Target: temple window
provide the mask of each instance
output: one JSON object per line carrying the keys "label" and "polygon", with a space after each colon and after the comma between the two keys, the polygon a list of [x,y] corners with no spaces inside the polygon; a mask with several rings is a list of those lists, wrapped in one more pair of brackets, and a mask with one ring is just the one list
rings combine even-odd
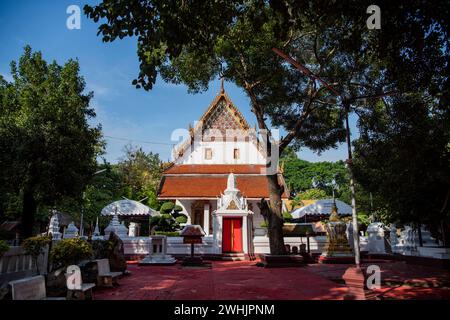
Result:
{"label": "temple window", "polygon": [[212,149],[210,148],[206,148],[205,151],[205,159],[207,160],[211,160],[212,158]]}

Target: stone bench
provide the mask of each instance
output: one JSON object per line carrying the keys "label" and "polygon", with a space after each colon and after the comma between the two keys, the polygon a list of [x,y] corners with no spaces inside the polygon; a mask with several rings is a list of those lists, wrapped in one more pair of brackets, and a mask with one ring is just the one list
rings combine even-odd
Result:
{"label": "stone bench", "polygon": [[68,289],[67,296],[67,300],[92,300],[92,290],[95,286],[95,284],[93,283],[83,283],[79,289]]}
{"label": "stone bench", "polygon": [[100,259],[95,261],[97,261],[98,270],[97,285],[100,286],[113,287],[114,285],[118,285],[117,279],[122,275],[122,272],[111,272],[110,269],[109,260],[107,259]]}
{"label": "stone bench", "polygon": [[41,275],[31,277],[9,282],[12,288],[12,296],[13,300],[66,300],[62,297],[47,297],[46,294],[45,278]]}
{"label": "stone bench", "polygon": [[83,283],[82,278],[81,272],[80,268],[76,265],[72,265],[67,267],[66,272],[67,296],[67,300],[85,300],[87,299],[92,300],[92,289],[96,285],[93,283]]}

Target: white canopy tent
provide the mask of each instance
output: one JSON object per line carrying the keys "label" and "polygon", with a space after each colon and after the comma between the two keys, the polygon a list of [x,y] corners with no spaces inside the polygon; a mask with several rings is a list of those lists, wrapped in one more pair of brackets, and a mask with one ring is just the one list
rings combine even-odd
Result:
{"label": "white canopy tent", "polygon": [[110,216],[114,215],[123,216],[152,216],[159,215],[158,212],[143,204],[137,201],[126,199],[120,200],[111,203],[102,209],[101,214],[105,216]]}
{"label": "white canopy tent", "polygon": [[[311,215],[330,215],[333,203],[333,199],[321,199],[323,200],[318,200],[314,203],[297,209],[291,212],[292,217],[295,219],[303,218],[303,217]],[[336,202],[337,210],[339,215],[352,215],[352,207],[349,205],[339,200],[335,200]]]}

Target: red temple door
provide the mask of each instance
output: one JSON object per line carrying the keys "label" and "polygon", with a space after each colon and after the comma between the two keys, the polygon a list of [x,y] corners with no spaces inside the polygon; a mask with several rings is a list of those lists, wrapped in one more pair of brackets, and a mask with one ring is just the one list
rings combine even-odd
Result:
{"label": "red temple door", "polygon": [[242,241],[242,218],[223,218],[223,226],[222,249],[223,252],[243,252]]}

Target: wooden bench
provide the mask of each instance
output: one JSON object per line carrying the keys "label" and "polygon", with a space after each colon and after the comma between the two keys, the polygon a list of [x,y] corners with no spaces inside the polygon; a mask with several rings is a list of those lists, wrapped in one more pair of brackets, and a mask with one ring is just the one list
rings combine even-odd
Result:
{"label": "wooden bench", "polygon": [[31,277],[9,282],[12,288],[12,296],[13,300],[65,300],[65,297],[46,297],[45,277],[41,275]]}
{"label": "wooden bench", "polygon": [[112,287],[115,285],[118,285],[117,278],[122,275],[122,272],[111,272],[110,269],[109,260],[107,259],[98,259],[97,262],[98,270],[97,285],[101,286]]}

